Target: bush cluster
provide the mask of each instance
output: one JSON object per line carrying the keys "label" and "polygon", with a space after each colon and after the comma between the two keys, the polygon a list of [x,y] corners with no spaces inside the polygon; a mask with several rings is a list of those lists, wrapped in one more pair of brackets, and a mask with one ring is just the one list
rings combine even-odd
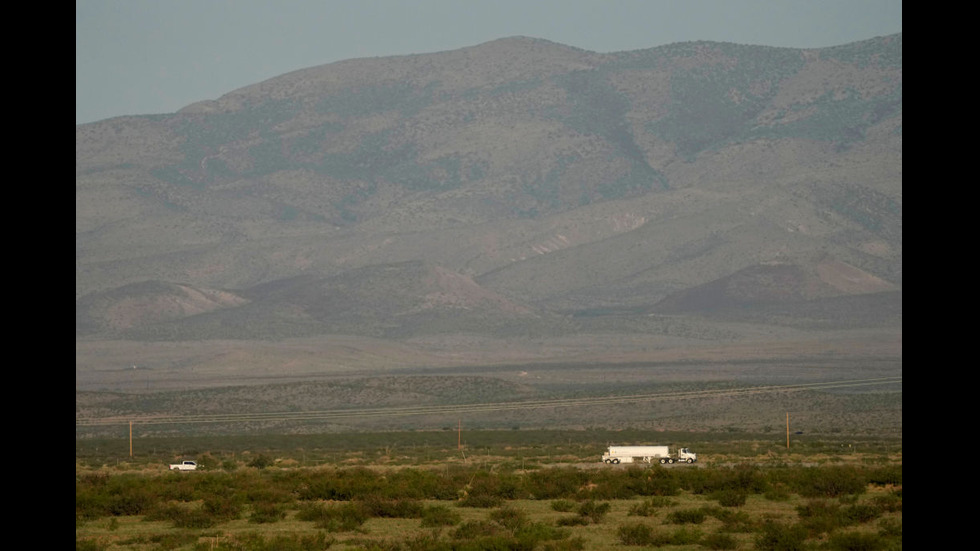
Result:
{"label": "bush cluster", "polygon": [[808,529],[810,534],[814,536],[831,533],[838,529],[872,522],[884,514],[881,508],[872,504],[843,504],[826,500],[811,500],[807,503],[796,508],[802,525]]}
{"label": "bush cluster", "polygon": [[457,511],[445,505],[432,505],[423,509],[421,516],[421,526],[427,528],[451,526],[458,524],[461,520],[461,514]]}
{"label": "bush cluster", "polygon": [[[741,506],[749,495],[762,495],[770,499],[779,499],[793,492],[809,498],[834,498],[865,493],[868,484],[893,484],[901,481],[901,467],[829,467],[762,470],[756,467],[667,469],[658,465],[650,468],[608,469],[593,471],[570,468],[549,468],[521,472],[504,470],[491,472],[475,467],[456,467],[438,471],[434,469],[405,469],[384,473],[363,467],[278,471],[274,469],[248,469],[231,472],[199,472],[192,475],[151,477],[134,475],[89,474],[76,477],[76,518],[83,520],[103,517],[145,514],[155,503],[217,500],[210,506],[239,507],[261,503],[276,503],[288,506],[292,502],[361,500],[384,516],[389,507],[413,507],[411,500],[461,500],[464,505],[488,508],[496,507],[509,500],[525,499],[577,501],[669,497],[684,491],[708,496],[727,508]],[[882,506],[901,507],[901,489],[882,499]]]}
{"label": "bush cluster", "polygon": [[704,536],[700,530],[684,527],[670,531],[660,528],[656,528],[644,523],[632,523],[620,526],[618,533],[619,541],[625,545],[639,546],[660,547],[674,545],[696,545],[702,543]]}
{"label": "bush cluster", "polygon": [[[357,531],[371,518],[415,518],[431,532],[406,545],[411,549],[581,549],[583,541],[569,537],[568,527],[602,523],[611,509],[608,499],[640,499],[628,512],[638,520],[617,528],[621,544],[642,546],[697,545],[709,549],[735,549],[734,533],[753,533],[757,549],[803,549],[811,539],[821,539],[829,549],[872,549],[872,539],[901,542],[901,521],[880,521],[877,534],[868,529],[885,514],[902,511],[901,484],[872,498],[859,499],[869,485],[895,486],[901,482],[901,467],[844,467],[759,469],[754,467],[667,469],[663,467],[587,470],[567,468],[488,471],[475,466],[434,469],[402,469],[382,472],[361,467],[283,470],[268,467],[160,476],[85,474],[76,476],[76,523],[134,515],[171,522],[175,528],[204,531],[226,521],[245,518],[252,524],[276,523],[294,511],[297,520],[310,522],[324,534]],[[753,522],[740,508],[751,495],[784,500],[794,493],[809,499],[796,509],[798,520],[791,524]],[[333,542],[329,535],[311,539],[285,537],[274,544],[254,541],[244,544],[240,536],[235,547],[225,541],[215,549],[307,549]],[[507,504],[518,499],[550,500],[550,509],[565,514],[549,524],[533,522],[525,512]],[[684,491],[717,501],[716,505],[676,510],[674,497]],[[488,508],[485,520],[463,522],[459,507]],[[711,516],[723,523],[719,532],[705,535],[700,526]],[[91,548],[92,542],[80,542],[79,548]],[[392,542],[390,549],[405,548]]]}
{"label": "bush cluster", "polygon": [[346,502],[342,503],[309,503],[300,507],[296,519],[313,522],[315,526],[330,532],[343,532],[357,529],[371,517],[362,503],[354,502]]}
{"label": "bush cluster", "polygon": [[544,523],[530,521],[525,511],[507,506],[491,510],[487,520],[475,520],[463,522],[449,534],[453,542],[440,542],[424,549],[528,549],[536,549],[543,545],[552,549],[583,549],[581,540],[570,539],[567,531]]}
{"label": "bush cluster", "polygon": [[650,517],[655,515],[658,509],[665,508],[672,506],[673,502],[670,498],[664,497],[655,497],[651,498],[645,499],[640,503],[631,506],[629,513],[630,516],[639,516]]}
{"label": "bush cluster", "polygon": [[755,548],[760,551],[805,551],[808,534],[805,527],[798,525],[787,525],[774,522],[767,522],[762,528],[760,532],[755,539]]}

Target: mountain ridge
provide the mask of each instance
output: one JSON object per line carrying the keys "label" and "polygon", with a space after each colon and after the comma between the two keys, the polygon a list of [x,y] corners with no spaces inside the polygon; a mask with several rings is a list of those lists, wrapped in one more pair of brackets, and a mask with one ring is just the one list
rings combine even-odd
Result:
{"label": "mountain ridge", "polygon": [[[704,334],[716,334],[717,312],[743,308],[751,322],[798,329],[814,321],[814,311],[836,308],[841,314],[821,317],[820,327],[902,327],[901,33],[830,48],[795,49],[701,41],[623,52],[597,53],[529,37],[509,37],[457,50],[342,61],[287,73],[168,114],[120,117],[76,126],[76,338],[156,340],[305,338],[334,334],[400,339],[440,334],[488,334],[496,337],[563,336],[612,330],[666,335],[660,316],[680,315]],[[734,303],[725,286],[749,273],[754,290],[772,300]],[[785,284],[812,291],[776,299],[773,266],[793,271]],[[873,310],[857,317],[841,299],[875,295]]]}

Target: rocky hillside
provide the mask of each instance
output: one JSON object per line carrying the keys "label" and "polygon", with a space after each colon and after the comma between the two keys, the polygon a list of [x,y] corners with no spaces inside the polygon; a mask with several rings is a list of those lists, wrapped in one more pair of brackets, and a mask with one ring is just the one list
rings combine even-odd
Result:
{"label": "rocky hillside", "polygon": [[351,60],[289,73],[168,114],[117,118],[76,126],[76,337],[91,340],[267,339],[335,334],[398,338],[453,334],[565,336],[598,332],[663,332],[666,318],[682,315],[706,331],[722,321],[793,327],[901,329],[902,251],[902,34],[831,48],[807,50],[697,42],[603,55],[528,37],[508,38],[459,50],[419,55]]}

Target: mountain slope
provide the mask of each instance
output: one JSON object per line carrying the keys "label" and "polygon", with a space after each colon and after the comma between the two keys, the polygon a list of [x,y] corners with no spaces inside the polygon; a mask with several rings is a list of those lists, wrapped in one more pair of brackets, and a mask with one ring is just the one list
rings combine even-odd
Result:
{"label": "mountain slope", "polygon": [[[831,48],[805,50],[696,41],[616,54],[599,54],[528,37],[514,37],[449,52],[346,61],[289,73],[165,115],[116,118],[76,127],[76,335],[138,339],[245,339],[344,334],[405,338],[440,334],[563,335],[594,330],[582,317],[606,310],[640,317],[671,312],[717,321],[716,311],[750,308],[752,322],[797,328],[791,318],[807,303],[835,310],[838,327],[853,327],[848,297],[897,296],[898,300],[870,300],[859,324],[876,326],[900,316],[902,273],[902,34]],[[731,288],[744,281],[767,300],[748,304]],[[775,266],[792,267],[792,285],[775,284]]]}
{"label": "mountain slope", "polygon": [[194,288],[188,285],[149,281],[127,285],[110,291],[90,294],[76,302],[76,334],[118,333],[149,325],[169,322],[224,309],[238,307],[247,303],[247,299],[233,293],[219,290]]}

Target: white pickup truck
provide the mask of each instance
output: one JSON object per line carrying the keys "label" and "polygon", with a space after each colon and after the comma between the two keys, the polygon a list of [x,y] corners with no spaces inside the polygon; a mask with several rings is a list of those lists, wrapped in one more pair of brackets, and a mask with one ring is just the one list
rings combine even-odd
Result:
{"label": "white pickup truck", "polygon": [[197,464],[193,461],[182,461],[181,463],[175,464],[171,464],[169,467],[170,470],[175,471],[193,471],[197,469]]}

